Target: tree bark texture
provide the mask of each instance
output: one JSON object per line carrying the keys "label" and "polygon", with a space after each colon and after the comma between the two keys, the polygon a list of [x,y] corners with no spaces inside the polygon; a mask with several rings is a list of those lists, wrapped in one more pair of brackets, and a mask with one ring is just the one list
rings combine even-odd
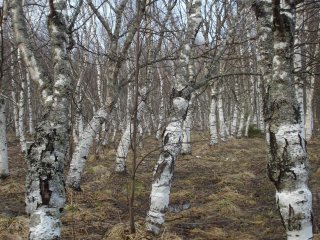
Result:
{"label": "tree bark texture", "polygon": [[15,38],[17,44],[21,52],[25,64],[32,80],[38,83],[41,94],[43,107],[43,115],[41,120],[37,126],[34,141],[27,152],[27,161],[28,171],[26,179],[26,211],[31,215],[30,226],[29,239],[36,240],[60,239],[61,227],[60,215],[63,210],[65,202],[65,192],[63,174],[66,152],[66,146],[68,146],[70,89],[71,84],[70,69],[66,48],[67,44],[66,23],[65,19],[66,1],[60,0],[49,0],[49,6],[50,12],[48,16],[48,23],[49,35],[51,43],[53,68],[53,77],[48,76],[48,72],[43,69],[39,60],[35,55],[33,47],[31,43],[28,39],[27,28],[22,7],[22,3],[18,0],[10,1],[12,12],[12,19]]}
{"label": "tree bark texture", "polygon": [[282,221],[287,233],[287,239],[293,240],[304,239],[313,239],[312,226],[312,195],[308,187],[308,160],[301,128],[301,115],[295,95],[294,77],[292,73],[293,67],[294,19],[294,6],[287,3],[274,0],[272,3],[273,17],[273,65],[272,63],[273,73],[269,86],[269,99],[266,117],[269,128],[269,154],[268,173],[269,177],[276,187],[276,202],[281,215]]}

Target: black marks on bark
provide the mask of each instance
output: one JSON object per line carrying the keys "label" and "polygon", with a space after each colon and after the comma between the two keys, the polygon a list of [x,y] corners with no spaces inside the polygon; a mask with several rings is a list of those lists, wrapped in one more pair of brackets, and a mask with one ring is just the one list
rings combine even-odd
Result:
{"label": "black marks on bark", "polygon": [[[163,161],[158,165],[154,175],[154,181],[155,181],[159,180],[162,174],[165,169],[165,168],[169,163],[170,171],[172,174],[174,166],[174,163],[172,154],[168,151],[164,151],[162,154]],[[171,158],[171,162],[170,159],[167,158]]]}
{"label": "black marks on bark", "polygon": [[42,201],[42,205],[49,205],[50,200],[52,192],[49,188],[49,182],[51,178],[49,175],[47,178],[43,180],[40,176],[39,178],[40,182],[40,193]]}
{"label": "black marks on bark", "polygon": [[290,175],[295,181],[297,178],[296,173],[292,170],[291,169],[292,165],[290,157],[288,150],[289,143],[287,139],[283,139],[285,140],[285,145],[282,149],[281,157],[280,154],[279,149],[276,137],[274,133],[270,131],[270,151],[269,162],[267,166],[268,174],[269,179],[273,182],[277,190],[279,191],[281,187],[281,183],[283,178],[285,177],[289,177]]}
{"label": "black marks on bark", "polygon": [[289,204],[289,208],[288,225],[288,230],[291,231],[297,230],[301,230],[301,220],[303,219],[303,215],[302,213],[296,214],[291,204]]}
{"label": "black marks on bark", "polygon": [[253,2],[252,6],[251,6],[253,10],[255,13],[256,19],[257,19],[261,18],[266,17],[266,13],[264,9],[263,3],[261,1],[257,1],[257,0]]}
{"label": "black marks on bark", "polygon": [[294,107],[293,105],[294,116],[294,120],[295,122],[300,124],[301,122],[301,117],[300,106],[296,105]]}
{"label": "black marks on bark", "polygon": [[170,137],[169,138],[169,134],[170,133],[166,134],[164,138],[163,143],[165,146],[168,142]]}

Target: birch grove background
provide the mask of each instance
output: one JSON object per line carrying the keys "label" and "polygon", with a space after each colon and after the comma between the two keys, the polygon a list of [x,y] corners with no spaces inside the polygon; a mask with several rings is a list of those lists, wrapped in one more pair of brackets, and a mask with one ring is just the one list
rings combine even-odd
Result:
{"label": "birch grove background", "polygon": [[319,239],[319,171],[320,57],[319,51],[320,27],[320,3],[313,0],[298,1],[260,0],[244,1],[190,0],[2,0],[0,6],[0,196],[0,239],[267,239]]}

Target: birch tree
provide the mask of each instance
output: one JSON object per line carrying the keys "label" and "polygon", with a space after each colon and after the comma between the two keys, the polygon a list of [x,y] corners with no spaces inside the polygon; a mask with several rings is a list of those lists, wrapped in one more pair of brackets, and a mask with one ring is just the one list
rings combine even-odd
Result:
{"label": "birch tree", "polygon": [[3,51],[2,53],[3,45],[3,41],[2,43],[3,35],[3,12],[1,8],[0,15],[0,95],[0,147],[0,179],[3,179],[9,176],[8,157],[7,145],[6,132],[6,104],[5,99],[1,96],[3,96]]}
{"label": "birch tree", "polygon": [[174,166],[174,164],[181,150],[182,138],[183,131],[182,126],[183,122],[187,116],[189,101],[191,97],[192,89],[192,82],[190,82],[188,67],[189,63],[189,59],[191,52],[191,48],[200,26],[202,20],[201,13],[201,0],[196,0],[192,1],[188,1],[188,6],[187,27],[186,34],[182,50],[179,56],[179,66],[177,76],[174,76],[173,80],[174,80],[173,84],[170,117],[169,115],[168,124],[164,131],[162,143],[162,150],[158,161],[154,170],[152,188],[150,198],[150,206],[146,220],[146,226],[147,230],[155,234],[159,233],[161,226],[164,222],[165,213],[169,203],[169,198]]}
{"label": "birch tree", "polygon": [[35,49],[28,37],[26,24],[22,6],[22,1],[18,0],[10,1],[12,22],[16,44],[17,44],[21,52],[23,60],[32,80],[38,83],[42,98],[43,112],[42,119],[38,124],[36,129],[35,140],[28,149],[27,162],[28,169],[26,181],[26,212],[31,215],[30,222],[30,226],[29,239],[45,240],[61,238],[61,224],[60,217],[64,207],[65,201],[65,192],[63,176],[63,172],[66,154],[66,146],[68,146],[70,88],[71,84],[70,71],[66,47],[68,47],[67,37],[66,12],[67,1],[61,0],[49,0],[48,28],[52,53],[53,76],[50,76],[44,69],[39,58],[35,55]]}
{"label": "birch tree", "polygon": [[[273,39],[272,44],[273,57],[272,62],[272,76],[268,74],[269,78],[268,93],[269,98],[264,100],[267,107],[266,116],[266,122],[268,126],[269,157],[268,170],[269,177],[274,184],[276,189],[276,201],[284,226],[286,230],[288,239],[313,239],[312,226],[312,195],[308,187],[308,162],[304,139],[302,138],[301,123],[301,116],[298,110],[298,103],[295,97],[294,79],[292,74],[293,66],[294,22],[294,12],[295,8],[294,3],[283,1],[267,1],[256,1],[256,14],[259,21],[264,22],[264,29],[258,30],[261,34],[259,45],[260,49],[260,54],[268,51],[269,43],[264,41],[269,35],[271,29]],[[266,54],[267,63],[270,63],[270,55]]]}

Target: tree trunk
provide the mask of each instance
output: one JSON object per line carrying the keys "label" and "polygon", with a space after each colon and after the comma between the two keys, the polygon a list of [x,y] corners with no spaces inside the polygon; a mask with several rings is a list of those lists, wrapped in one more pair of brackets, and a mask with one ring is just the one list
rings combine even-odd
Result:
{"label": "tree trunk", "polygon": [[28,150],[27,160],[28,170],[26,180],[26,211],[31,215],[30,226],[29,239],[34,240],[41,240],[60,239],[61,229],[60,215],[63,210],[65,202],[65,192],[63,174],[66,152],[68,144],[70,89],[71,89],[70,68],[66,50],[67,42],[67,38],[65,20],[65,15],[66,1],[60,0],[50,1],[50,13],[48,16],[48,25],[49,35],[51,42],[54,77],[51,80],[47,72],[43,69],[40,61],[36,56],[32,45],[27,36],[27,29],[22,6],[22,2],[18,0],[10,1],[12,12],[12,23],[16,42],[21,52],[26,67],[30,74],[31,79],[38,83],[42,98],[43,110],[42,120],[38,124],[34,141]]}
{"label": "tree trunk", "polygon": [[214,145],[218,143],[217,125],[216,116],[217,102],[217,98],[216,94],[217,94],[216,90],[217,84],[215,81],[211,87],[211,95],[210,112],[209,116],[210,132],[210,145]]}
{"label": "tree trunk", "polygon": [[0,178],[5,178],[9,176],[8,157],[7,148],[6,129],[5,104],[5,100],[2,98],[0,98],[0,152]]}
{"label": "tree trunk", "polygon": [[273,1],[273,49],[274,53],[273,62],[273,75],[269,87],[269,98],[267,115],[269,130],[269,154],[268,173],[269,177],[276,187],[276,202],[281,215],[282,221],[287,233],[287,239],[313,239],[312,226],[312,195],[308,187],[308,177],[309,173],[308,160],[301,128],[301,117],[295,95],[294,79],[292,73],[293,65],[292,58],[294,38],[294,14],[294,7],[286,2],[281,2]]}
{"label": "tree trunk", "polygon": [[88,158],[89,151],[97,134],[100,130],[102,125],[106,120],[109,114],[107,109],[105,107],[101,107],[95,114],[92,119],[88,124],[84,131],[80,137],[78,144],[73,154],[67,178],[67,185],[77,191],[81,191],[80,183],[81,181],[81,175],[83,172],[86,161]]}
{"label": "tree trunk", "polygon": [[163,146],[159,159],[154,170],[152,188],[150,196],[150,208],[147,215],[146,222],[146,226],[147,230],[155,234],[159,234],[161,226],[164,222],[165,213],[168,207],[170,191],[174,167],[174,163],[181,150],[182,136],[183,132],[182,125],[187,115],[188,107],[192,91],[192,83],[189,76],[192,65],[189,65],[189,58],[191,55],[191,44],[193,43],[198,31],[202,19],[201,14],[201,0],[190,1],[189,4],[190,8],[188,12],[188,23],[186,36],[179,59],[179,73],[175,78],[174,76],[172,95],[172,107],[168,121],[169,122],[165,129],[162,142]]}

